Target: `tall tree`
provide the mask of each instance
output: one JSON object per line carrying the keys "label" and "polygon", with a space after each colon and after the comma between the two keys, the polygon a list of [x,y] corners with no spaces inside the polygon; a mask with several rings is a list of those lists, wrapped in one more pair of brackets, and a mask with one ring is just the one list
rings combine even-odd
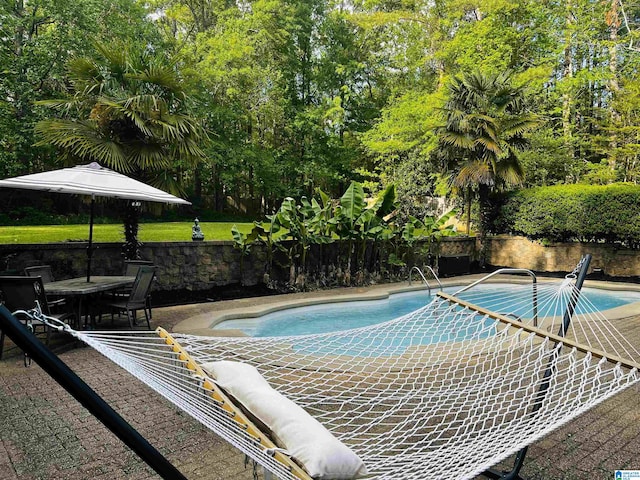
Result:
{"label": "tall tree", "polygon": [[[188,103],[175,63],[158,53],[137,46],[96,44],[97,56],[72,58],[69,63],[69,77],[72,87],[72,97],[39,102],[57,110],[61,116],[37,122],[36,132],[41,138],[39,144],[53,146],[60,150],[65,160],[70,163],[93,161],[144,180],[158,187],[178,194],[182,193],[180,178],[182,171],[205,157],[200,145],[206,138],[206,133],[197,120],[189,116]],[[137,256],[137,211],[132,206],[125,216],[126,245],[131,246],[131,251],[125,253],[128,259]]]}
{"label": "tall tree", "polygon": [[[453,185],[465,191],[467,196],[467,216],[470,210],[471,192],[477,192],[480,205],[480,226],[481,236],[486,233],[489,192],[520,184],[523,178],[523,173],[517,154],[528,146],[527,134],[539,124],[536,117],[528,112],[525,100],[525,88],[514,86],[508,74],[485,74],[477,71],[459,77],[453,77],[449,85],[449,97],[443,108],[444,124],[437,129],[440,144],[434,153],[442,158],[451,175]],[[470,223],[467,217],[467,230]]]}
{"label": "tall tree", "polygon": [[571,80],[574,75],[573,33],[575,20],[573,9],[573,0],[566,1],[566,17],[564,39],[562,74],[564,79],[567,80],[567,87],[562,96],[562,120],[563,136],[568,147],[570,156],[574,156],[574,148],[572,139],[573,135],[572,114],[572,106]]}
{"label": "tall tree", "polygon": [[119,44],[105,45],[97,43],[96,47],[97,57],[74,57],[68,63],[68,77],[72,87],[71,97],[38,102],[59,111],[59,117],[40,121],[36,126],[36,133],[41,136],[40,144],[53,146],[59,149],[67,162],[95,161],[118,171],[142,177],[159,187],[172,192],[181,193],[179,178],[174,176],[204,156],[200,144],[207,135],[197,120],[189,116],[188,98],[185,93],[175,63],[161,55],[142,47]]}
{"label": "tall tree", "polygon": [[[621,24],[621,20],[619,0],[610,0],[610,5],[605,15],[605,21],[609,29],[609,42],[608,46],[609,54],[609,71],[610,75],[609,84],[609,94],[615,99],[619,94],[619,89],[618,54],[619,45],[618,34]],[[615,131],[610,131],[610,142],[611,152],[609,155],[608,163],[612,171],[616,169],[617,146],[618,142]],[[620,114],[617,110],[617,106],[615,102],[610,102],[609,106],[610,114],[610,121],[612,125],[618,124],[621,119]]]}
{"label": "tall tree", "polygon": [[146,20],[146,12],[144,6],[136,0],[108,0],[97,2],[90,0],[67,1],[63,0],[0,1],[0,127],[0,176],[38,171],[56,162],[51,148],[34,148],[33,124],[46,115],[43,109],[34,105],[34,101],[55,96],[57,92],[65,89],[65,63],[70,56],[83,54],[90,47],[90,39],[128,38],[132,41],[143,39],[146,43],[154,42],[153,25]]}

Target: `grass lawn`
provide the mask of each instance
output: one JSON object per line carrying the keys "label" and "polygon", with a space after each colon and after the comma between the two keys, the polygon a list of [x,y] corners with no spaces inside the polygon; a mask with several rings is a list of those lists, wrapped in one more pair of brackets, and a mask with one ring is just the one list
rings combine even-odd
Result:
{"label": "grass lawn", "polygon": [[[13,226],[0,226],[0,244],[15,244],[48,243],[71,241],[87,241],[89,234],[88,224],[80,225]],[[168,222],[166,223],[148,223],[140,224],[139,239],[142,242],[167,241],[191,241],[191,232],[192,222]],[[199,222],[206,240],[232,240],[231,229],[234,223],[241,232],[248,232],[253,228],[253,223],[213,222]],[[93,242],[124,242],[123,224],[94,224]]]}

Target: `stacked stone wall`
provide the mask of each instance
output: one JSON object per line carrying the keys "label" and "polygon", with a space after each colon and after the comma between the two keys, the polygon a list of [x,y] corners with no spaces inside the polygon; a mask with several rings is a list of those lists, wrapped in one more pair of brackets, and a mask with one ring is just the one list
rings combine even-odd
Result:
{"label": "stacked stone wall", "polygon": [[[258,285],[262,282],[266,271],[267,255],[262,245],[252,245],[249,255],[243,256],[230,241],[206,241],[202,242],[153,242],[142,244],[141,257],[154,263],[158,268],[156,290],[170,291],[175,290],[203,291],[222,286],[242,284],[248,286]],[[12,245],[0,245],[0,271],[6,274],[22,275],[25,267],[36,265],[50,265],[57,280],[85,276],[87,263],[86,242],[70,242],[68,243]],[[124,270],[124,259],[121,253],[122,244],[112,243],[99,243],[94,245],[91,271],[93,275],[121,275]],[[467,238],[447,238],[442,242],[441,255],[469,255],[473,257],[475,253],[475,240]],[[338,248],[336,243],[328,246]]]}
{"label": "stacked stone wall", "polygon": [[[266,271],[267,254],[261,245],[253,245],[249,255],[243,257],[230,241],[207,241],[203,242],[157,242],[143,244],[141,252],[143,258],[154,262],[158,267],[158,290],[178,290],[201,291],[221,286],[242,284],[248,286],[258,285],[262,282]],[[557,273],[571,271],[582,255],[589,253],[593,254],[592,269],[601,269],[604,274],[614,277],[640,277],[640,251],[607,244],[585,243],[565,243],[545,244],[531,241],[523,237],[497,236],[487,239],[487,264],[497,267],[527,268],[539,272]],[[57,279],[77,277],[86,274],[86,242],[70,242],[56,244],[0,245],[0,273],[21,275],[25,267],[43,264],[51,265]],[[92,275],[118,275],[124,272],[124,260],[121,254],[121,244],[111,243],[100,243],[95,245],[92,264]],[[441,245],[440,255],[469,255],[472,261],[477,259],[477,250],[474,238],[446,238]],[[415,264],[421,264],[424,259],[416,258]]]}
{"label": "stacked stone wall", "polygon": [[623,248],[617,245],[594,243],[555,243],[547,244],[531,241],[524,237],[510,236],[494,236],[488,239],[488,250],[487,263],[493,266],[524,268],[539,272],[571,272],[583,254],[592,253],[591,269],[601,269],[603,274],[614,277],[631,277],[640,276],[640,251],[633,249]]}

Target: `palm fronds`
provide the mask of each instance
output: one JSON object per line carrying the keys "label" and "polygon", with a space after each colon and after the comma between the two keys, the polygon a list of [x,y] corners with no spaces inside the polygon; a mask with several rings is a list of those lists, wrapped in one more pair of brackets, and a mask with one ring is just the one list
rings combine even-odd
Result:
{"label": "palm fronds", "polygon": [[[205,156],[200,144],[208,139],[203,126],[188,114],[185,93],[174,64],[163,56],[146,50],[136,51],[125,45],[110,46],[96,43],[97,58],[73,58],[67,66],[74,92],[67,98],[39,102],[57,112],[57,117],[37,123],[36,131],[40,138],[39,145],[52,145],[60,149],[62,154],[80,161],[94,161],[124,173],[131,172],[157,182],[156,186],[166,186],[168,178],[178,178],[173,170],[180,165],[193,164]],[[174,184],[170,190],[179,190]]]}
{"label": "palm fronds", "polygon": [[448,160],[447,167],[454,175],[454,185],[468,187],[483,185],[491,188],[517,184],[522,180],[522,170],[517,159],[516,152],[521,151],[529,145],[525,136],[539,125],[537,118],[526,110],[524,87],[512,87],[509,72],[494,74],[484,74],[477,71],[460,77],[454,77],[449,86],[449,98],[442,110],[446,124],[437,130],[441,151]]}

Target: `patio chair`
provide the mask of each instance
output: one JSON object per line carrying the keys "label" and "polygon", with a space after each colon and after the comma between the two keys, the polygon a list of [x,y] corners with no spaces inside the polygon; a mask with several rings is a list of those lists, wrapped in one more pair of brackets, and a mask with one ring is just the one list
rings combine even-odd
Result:
{"label": "patio chair", "polygon": [[151,317],[149,312],[148,303],[149,292],[150,292],[155,274],[156,267],[151,265],[141,265],[138,269],[137,275],[133,285],[131,291],[127,297],[116,295],[102,299],[101,305],[119,313],[126,312],[131,330],[136,323],[136,312],[143,309],[148,328],[151,329],[150,322]]}
{"label": "patio chair", "polygon": [[27,267],[23,270],[26,276],[35,277],[40,276],[44,284],[53,282],[54,278],[52,273],[52,269],[50,265],[39,265],[35,266]]}
{"label": "patio chair", "polygon": [[[67,313],[59,314],[52,314],[49,309],[44,284],[41,277],[19,276],[0,276],[0,303],[4,304],[12,313],[18,310],[29,310],[34,309],[38,304],[44,314],[65,322],[73,316]],[[40,321],[32,321],[32,325],[36,334],[39,329],[46,335],[45,342],[48,346],[50,339],[51,329]],[[0,335],[0,360],[2,357],[4,342],[4,331]],[[26,322],[25,318],[19,315],[18,318]]]}
{"label": "patio chair", "polygon": [[[153,261],[143,260],[125,260],[125,267],[124,276],[136,276],[140,267],[144,265],[149,266],[154,266]],[[150,293],[147,297],[147,308],[150,320],[152,319],[151,300],[151,296]],[[130,293],[131,289],[126,289],[116,292],[119,294],[125,296]],[[156,279],[155,274],[154,276],[154,282]]]}
{"label": "patio chair", "polygon": [[125,267],[124,274],[126,276],[133,276],[137,275],[139,268],[144,265],[153,266],[153,262],[146,260],[126,260],[124,263]]}
{"label": "patio chair", "polygon": [[[35,266],[27,267],[24,270],[25,275],[31,277],[41,277],[43,284],[51,283],[55,280],[52,273],[52,269],[50,265],[39,265]],[[47,302],[50,310],[54,311],[66,303],[64,298],[53,298],[48,295],[47,298]]]}

